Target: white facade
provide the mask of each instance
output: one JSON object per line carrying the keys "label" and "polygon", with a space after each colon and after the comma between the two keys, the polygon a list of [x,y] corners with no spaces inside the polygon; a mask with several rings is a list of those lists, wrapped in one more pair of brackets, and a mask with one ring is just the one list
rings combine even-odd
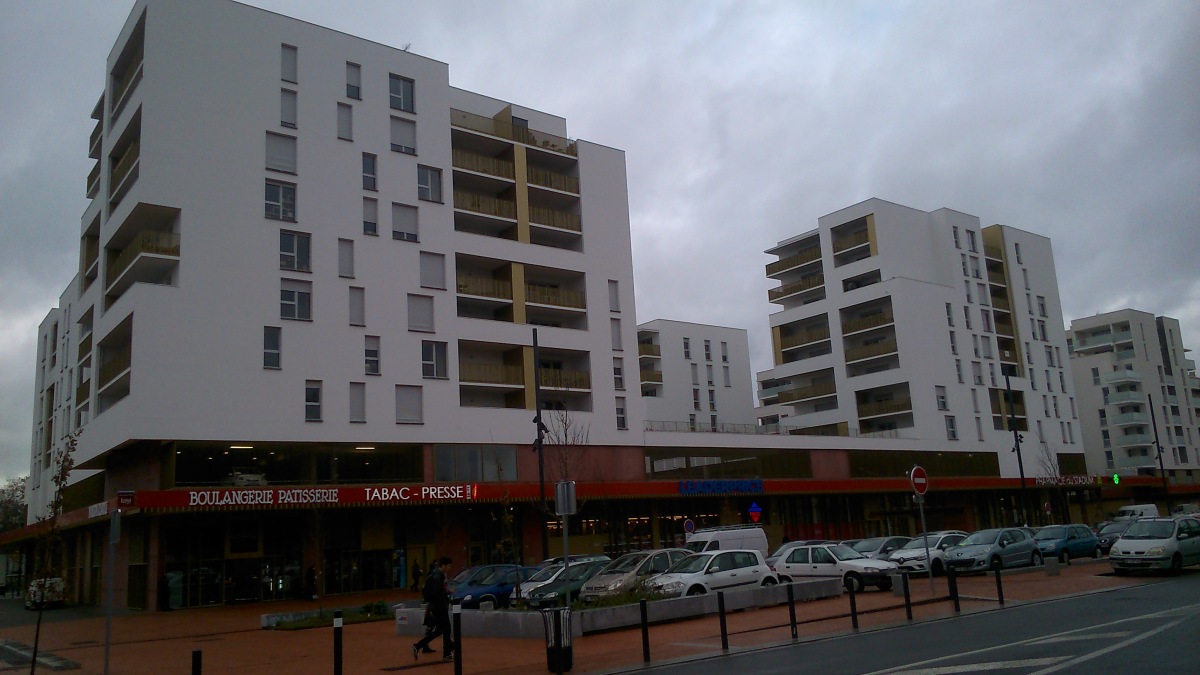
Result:
{"label": "white facade", "polygon": [[1162,464],[1172,482],[1194,482],[1200,469],[1200,390],[1197,386],[1194,361],[1187,358],[1178,320],[1131,309],[1126,309],[1073,320],[1067,335],[1071,349],[1071,362],[1079,404],[1087,462],[1091,473],[1158,474],[1159,463],[1155,445],[1155,424],[1158,432],[1158,443],[1163,449]]}
{"label": "white facade", "polygon": [[743,432],[756,425],[747,331],[742,329],[659,319],[638,325],[638,346],[641,392],[645,405],[648,431],[720,431]]}
{"label": "white facade", "polygon": [[[98,161],[87,186],[92,200],[82,218],[79,273],[40,330],[29,513],[40,513],[48,498],[48,452],[71,432],[80,432],[77,465],[96,470],[155,454],[158,441],[195,441],[209,451],[235,445],[305,443],[367,448],[386,443],[528,444],[534,437],[532,328],[538,328],[544,401],[587,427],[592,445],[638,444],[644,418],[636,391],[619,391],[609,374],[616,357],[636,363],[636,327],[624,152],[568,137],[565,119],[451,87],[447,64],[234,2],[181,3],[138,0],[109,57],[89,154]],[[159,472],[146,470],[122,489],[158,488]],[[165,473],[175,459],[156,456]]]}
{"label": "white facade", "polygon": [[1004,373],[1010,370],[1017,425],[1023,435],[1022,456],[1026,477],[1057,473],[1060,454],[1078,454],[1082,451],[1074,408],[1073,385],[1066,369],[1066,342],[1054,329],[1063,324],[1052,252],[1047,238],[1000,224],[982,229],[976,217],[944,208],[928,213],[875,198],[819,218],[818,228],[787,240],[766,251],[778,259],[767,266],[767,276],[780,282],[768,298],[783,308],[770,317],[776,366],[758,374],[761,421],[801,434],[918,440],[922,449],[997,453],[1001,476],[1017,476],[1020,470],[1008,421],[1009,409]]}

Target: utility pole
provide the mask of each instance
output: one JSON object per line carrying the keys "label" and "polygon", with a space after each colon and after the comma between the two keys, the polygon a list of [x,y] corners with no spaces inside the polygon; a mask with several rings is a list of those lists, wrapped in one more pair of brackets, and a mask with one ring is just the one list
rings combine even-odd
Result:
{"label": "utility pole", "polygon": [[1147,396],[1152,422],[1156,452],[1160,471],[1160,475],[1162,483],[1164,498],[1166,504],[1167,514],[1171,513],[1172,506],[1168,488],[1168,480],[1164,468],[1163,449],[1159,441],[1159,435],[1157,427],[1155,412],[1151,396],[1148,392]]}
{"label": "utility pole", "polygon": [[538,508],[539,527],[541,532],[542,556],[543,560],[550,557],[548,551],[548,532],[546,519],[548,514],[545,485],[544,456],[543,448],[544,444],[544,435],[547,429],[542,419],[542,408],[540,390],[540,360],[537,329],[533,327],[532,333],[534,376],[534,392],[535,414],[533,421],[536,426],[536,437],[534,443],[534,449],[537,454],[538,462],[539,495]]}
{"label": "utility pole", "polygon": [[1026,490],[1026,485],[1021,448],[1022,437],[1017,428],[1015,412],[1014,397],[1010,382],[1010,368],[1004,367],[1004,373],[1007,399],[1009,411],[1009,425],[1013,433],[1014,441],[1014,446],[1013,450],[1017,455],[1020,479],[1021,517],[1024,525],[1028,526],[1028,517],[1027,513],[1028,501]]}

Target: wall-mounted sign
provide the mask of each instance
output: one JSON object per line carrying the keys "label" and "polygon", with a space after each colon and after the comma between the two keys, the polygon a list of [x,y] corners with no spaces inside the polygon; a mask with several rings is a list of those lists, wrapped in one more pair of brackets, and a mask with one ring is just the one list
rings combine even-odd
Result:
{"label": "wall-mounted sign", "polygon": [[752,502],[748,510],[748,514],[752,523],[758,523],[761,517],[762,509],[756,502]]}
{"label": "wall-mounted sign", "polygon": [[144,492],[138,493],[136,501],[139,508],[274,507],[297,507],[331,505],[345,505],[440,501],[475,500],[478,494],[478,484],[452,484],[448,485],[411,485],[397,486],[297,488],[279,487],[193,489]]}
{"label": "wall-mounted sign", "polygon": [[1066,475],[1064,476],[1041,476],[1035,477],[1035,485],[1040,486],[1077,486],[1098,485],[1103,481],[1098,476],[1082,475]]}
{"label": "wall-mounted sign", "polygon": [[696,481],[679,481],[679,493],[683,495],[694,495],[747,494],[759,494],[763,492],[763,481],[759,480],[700,480]]}

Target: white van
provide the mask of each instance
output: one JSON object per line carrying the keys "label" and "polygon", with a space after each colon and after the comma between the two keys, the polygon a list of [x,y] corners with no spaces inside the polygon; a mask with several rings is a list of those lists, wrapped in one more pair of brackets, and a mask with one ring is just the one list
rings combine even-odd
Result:
{"label": "white van", "polygon": [[738,549],[760,551],[764,557],[768,554],[768,547],[767,538],[762,527],[754,525],[733,525],[698,530],[688,537],[685,548],[697,553],[707,551]]}
{"label": "white van", "polygon": [[1159,517],[1160,515],[1158,508],[1155,504],[1142,504],[1140,505],[1130,505],[1120,507],[1114,517],[1114,521],[1123,521],[1136,520],[1140,518],[1155,517]]}

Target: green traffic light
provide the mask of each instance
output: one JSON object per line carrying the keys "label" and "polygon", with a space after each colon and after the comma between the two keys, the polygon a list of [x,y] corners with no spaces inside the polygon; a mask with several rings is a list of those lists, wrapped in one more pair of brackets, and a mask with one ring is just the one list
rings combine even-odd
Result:
{"label": "green traffic light", "polygon": [[1120,477],[1118,473],[1114,473],[1112,477],[1113,483],[1114,485],[1118,485],[1120,481]]}

